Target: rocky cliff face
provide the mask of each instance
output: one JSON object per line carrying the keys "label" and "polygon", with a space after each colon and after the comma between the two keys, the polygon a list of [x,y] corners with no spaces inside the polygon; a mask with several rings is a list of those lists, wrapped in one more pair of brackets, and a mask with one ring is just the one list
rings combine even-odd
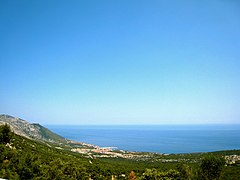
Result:
{"label": "rocky cliff face", "polygon": [[67,143],[67,140],[60,136],[52,132],[39,124],[32,124],[22,119],[14,117],[7,115],[0,115],[0,125],[7,123],[16,134],[32,139],[42,141],[46,141],[56,143]]}

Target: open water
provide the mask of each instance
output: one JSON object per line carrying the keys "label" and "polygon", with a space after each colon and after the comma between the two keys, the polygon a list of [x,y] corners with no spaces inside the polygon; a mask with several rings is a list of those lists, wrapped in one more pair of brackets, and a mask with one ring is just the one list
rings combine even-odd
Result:
{"label": "open water", "polygon": [[54,132],[66,138],[77,141],[97,145],[101,147],[116,147],[122,150],[165,153],[183,153],[204,152],[208,152],[222,150],[240,149],[240,125],[174,125],[172,126],[168,125],[126,126],[100,126],[72,125],[47,125],[47,127]]}

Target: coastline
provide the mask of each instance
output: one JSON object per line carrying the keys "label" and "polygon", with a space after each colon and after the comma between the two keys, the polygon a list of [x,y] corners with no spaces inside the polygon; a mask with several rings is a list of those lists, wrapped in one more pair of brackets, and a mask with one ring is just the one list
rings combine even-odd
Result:
{"label": "coastline", "polygon": [[69,139],[73,139],[74,141],[85,142],[86,145],[90,144],[97,147],[116,147],[121,150],[128,151],[159,153],[165,154],[209,152],[222,150],[235,149],[240,149],[240,145],[237,140],[240,139],[240,126],[225,126],[224,129],[218,127],[220,126],[215,127],[215,130],[211,130],[214,128],[212,125],[205,128],[198,128],[197,131],[195,126],[191,129],[187,126],[183,126],[177,127],[177,126],[165,128],[167,126],[161,126],[150,128],[151,126],[146,127],[144,126],[133,127],[133,126],[112,126],[102,126],[98,127],[94,126],[64,126],[59,125],[55,126],[48,126],[49,129],[58,134]]}

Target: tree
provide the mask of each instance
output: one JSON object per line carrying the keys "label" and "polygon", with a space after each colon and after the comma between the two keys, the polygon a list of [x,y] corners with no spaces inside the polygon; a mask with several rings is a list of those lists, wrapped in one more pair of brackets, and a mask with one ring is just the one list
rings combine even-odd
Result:
{"label": "tree", "polygon": [[0,143],[5,144],[9,143],[11,139],[13,134],[12,133],[9,125],[5,124],[6,125],[0,126]]}
{"label": "tree", "polygon": [[224,158],[215,156],[207,156],[203,158],[200,167],[200,178],[207,180],[210,180],[219,179],[222,169],[225,163],[225,162]]}
{"label": "tree", "polygon": [[192,179],[193,174],[192,171],[192,167],[186,164],[178,164],[177,169],[179,171],[181,179],[189,180]]}

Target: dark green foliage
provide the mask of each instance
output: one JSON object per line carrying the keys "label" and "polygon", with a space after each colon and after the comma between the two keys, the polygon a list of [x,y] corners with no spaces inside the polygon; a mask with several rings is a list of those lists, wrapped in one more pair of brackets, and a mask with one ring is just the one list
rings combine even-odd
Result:
{"label": "dark green foliage", "polygon": [[207,156],[203,158],[200,167],[200,177],[203,179],[210,180],[219,179],[220,175],[225,163],[225,161],[222,157],[214,156]]}
{"label": "dark green foliage", "polygon": [[180,173],[178,171],[174,170],[171,169],[165,172],[160,171],[156,169],[145,169],[147,170],[143,173],[142,178],[144,180],[161,180],[168,179],[166,180],[180,179]]}
{"label": "dark green foliage", "polygon": [[9,125],[5,124],[6,125],[0,126],[0,143],[6,144],[9,143],[12,137],[12,133]]}
{"label": "dark green foliage", "polygon": [[189,180],[193,178],[193,171],[191,166],[186,164],[178,164],[177,169],[179,171],[180,175],[180,179]]}
{"label": "dark green foliage", "polygon": [[220,179],[223,180],[239,180],[240,178],[240,167],[238,166],[226,166],[228,167],[224,167],[221,174]]}

